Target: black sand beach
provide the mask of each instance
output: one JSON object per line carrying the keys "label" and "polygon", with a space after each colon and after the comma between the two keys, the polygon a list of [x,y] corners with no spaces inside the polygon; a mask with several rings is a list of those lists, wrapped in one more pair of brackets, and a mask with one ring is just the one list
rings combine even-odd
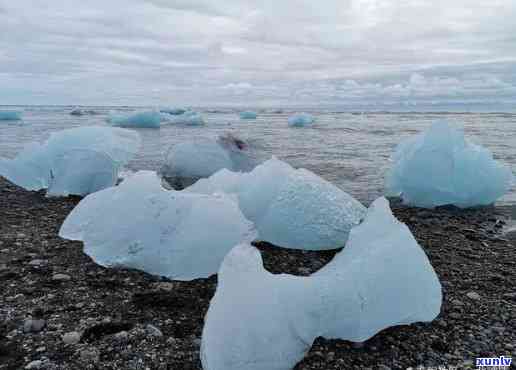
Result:
{"label": "black sand beach", "polygon": [[[101,268],[82,252],[82,244],[60,239],[57,235],[62,221],[78,202],[79,198],[46,199],[43,193],[28,192],[0,178],[0,369],[200,369],[199,350],[204,316],[216,287],[216,277],[188,282],[172,282],[134,270]],[[442,283],[444,297],[441,315],[432,323],[390,328],[378,334],[360,347],[346,341],[318,339],[304,360],[296,366],[296,370],[321,369],[416,369],[420,366],[474,368],[475,357],[513,356],[516,350],[516,255],[514,242],[504,238],[502,231],[510,213],[506,208],[487,208],[475,210],[439,209],[435,210],[409,209],[392,202],[393,210],[398,219],[407,224],[428,256]],[[266,267],[273,273],[285,272],[300,275],[307,275],[319,269],[333,257],[334,252],[306,252],[281,249],[260,243]]]}

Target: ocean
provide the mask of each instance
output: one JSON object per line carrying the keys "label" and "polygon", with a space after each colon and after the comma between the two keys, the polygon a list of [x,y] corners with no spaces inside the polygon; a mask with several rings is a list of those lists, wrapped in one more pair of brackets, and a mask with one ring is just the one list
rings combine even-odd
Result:
{"label": "ocean", "polygon": [[[390,165],[389,158],[394,148],[399,141],[426,128],[434,121],[444,119],[464,126],[467,136],[473,141],[489,148],[496,158],[507,163],[516,174],[516,113],[423,113],[417,112],[395,113],[382,112],[368,113],[321,110],[296,109],[297,112],[308,111],[316,117],[316,124],[309,128],[292,128],[287,126],[287,120],[294,110],[256,109],[259,114],[257,120],[241,120],[236,109],[203,108],[195,110],[203,114],[206,126],[192,127],[166,125],[158,129],[136,129],[142,137],[143,147],[140,153],[129,165],[130,170],[159,169],[166,153],[172,145],[194,137],[208,137],[230,132],[253,143],[268,155],[274,155],[296,167],[304,167],[332,182],[367,205],[383,193],[384,174]],[[85,110],[93,110],[99,114],[76,117],[69,114],[73,107],[42,106],[0,107],[0,110],[23,110],[23,122],[0,122],[0,157],[14,157],[28,142],[43,141],[54,131],[80,126],[106,125],[106,118],[110,112],[126,112],[149,109],[144,107],[80,107]],[[500,205],[516,205],[516,187],[499,201]]]}

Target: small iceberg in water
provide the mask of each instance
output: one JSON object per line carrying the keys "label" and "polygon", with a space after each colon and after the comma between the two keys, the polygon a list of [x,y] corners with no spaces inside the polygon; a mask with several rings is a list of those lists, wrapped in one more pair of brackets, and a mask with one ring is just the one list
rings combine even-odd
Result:
{"label": "small iceberg in water", "polygon": [[290,116],[288,119],[288,125],[292,127],[302,127],[311,125],[315,122],[315,118],[311,115],[306,113],[301,113]]}
{"label": "small iceberg in water", "polygon": [[415,206],[430,208],[445,205],[452,205],[463,208],[492,204],[510,189],[514,181],[514,177],[510,169],[494,159],[492,154],[489,150],[466,139],[462,128],[456,127],[445,121],[435,123],[425,131],[400,143],[392,157],[393,165],[386,177],[386,193],[391,196],[401,196],[404,203]]}
{"label": "small iceberg in water", "polygon": [[138,134],[132,131],[118,128],[98,127],[93,126],[68,129],[51,134],[50,138],[43,144],[37,143],[30,143],[13,159],[0,159],[0,175],[12,182],[28,190],[49,189],[48,195],[84,195],[116,184],[118,173],[134,156],[140,148],[140,138]]}
{"label": "small iceberg in water", "polygon": [[207,178],[223,168],[238,172],[246,172],[250,171],[260,162],[258,150],[249,143],[230,134],[225,134],[215,138],[199,138],[189,141],[182,142],[171,147],[166,157],[164,165],[160,168],[160,173],[172,187],[179,190],[191,185],[201,178]]}
{"label": "small iceberg in water", "polygon": [[162,120],[161,113],[154,111],[146,111],[125,115],[113,114],[108,117],[107,122],[113,126],[129,128],[159,128]]}
{"label": "small iceberg in water", "polygon": [[218,275],[218,285],[206,316],[202,335],[201,360],[204,369],[217,370],[291,370],[306,354],[317,337],[363,342],[382,330],[392,326],[431,321],[439,314],[442,300],[441,284],[425,253],[414,238],[407,226],[395,219],[385,198],[380,198],[372,204],[363,223],[352,229],[346,247],[325,267],[307,278],[285,274],[275,275],[264,269],[260,252],[249,244],[243,243],[231,250],[224,260]]}
{"label": "small iceberg in water", "polygon": [[240,114],[239,114],[241,119],[252,120],[257,119],[257,113],[252,111],[242,111],[244,112],[240,112]]}
{"label": "small iceberg in water", "polygon": [[128,178],[119,185],[91,194],[83,199],[68,216],[61,227],[59,234],[62,238],[83,241],[84,251],[98,264],[108,267],[123,266],[178,280],[189,280],[209,277],[217,272],[223,259],[233,246],[243,241],[251,242],[256,236],[253,224],[242,215],[235,200],[227,195],[213,195],[190,194],[162,189],[160,179],[155,172],[141,171]]}
{"label": "small iceberg in water", "polygon": [[359,224],[366,212],[366,208],[351,196],[327,181],[305,169],[294,169],[288,164],[273,157],[248,173],[232,172],[224,168],[207,179],[202,179],[184,190],[185,192],[209,194],[220,193],[234,194],[238,197],[239,205],[245,217],[255,223],[260,240],[269,242],[277,246],[297,249],[318,250],[332,249],[344,246],[351,228]]}
{"label": "small iceberg in water", "polygon": [[22,112],[16,111],[0,111],[0,121],[17,121],[22,120]]}
{"label": "small iceberg in water", "polygon": [[184,126],[199,126],[205,124],[204,120],[201,114],[197,112],[191,111],[187,111],[183,113],[175,115],[167,114],[162,114],[161,116],[163,124],[186,125]]}
{"label": "small iceberg in water", "polygon": [[164,109],[160,109],[160,112],[172,115],[179,115],[183,114],[188,111],[187,110],[182,108],[162,108]]}

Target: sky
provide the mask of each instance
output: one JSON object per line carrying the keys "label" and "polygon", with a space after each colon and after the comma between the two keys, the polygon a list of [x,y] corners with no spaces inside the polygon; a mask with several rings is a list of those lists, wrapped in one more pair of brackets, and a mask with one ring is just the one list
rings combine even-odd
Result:
{"label": "sky", "polygon": [[0,0],[0,104],[42,104],[200,106],[286,106],[290,105],[360,107],[417,107],[440,104],[473,106],[516,107],[516,0],[258,0]]}

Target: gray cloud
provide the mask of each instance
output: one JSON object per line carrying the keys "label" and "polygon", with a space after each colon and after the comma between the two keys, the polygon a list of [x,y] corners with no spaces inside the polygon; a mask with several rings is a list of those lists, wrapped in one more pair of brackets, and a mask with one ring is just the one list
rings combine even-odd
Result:
{"label": "gray cloud", "polygon": [[51,2],[39,0],[0,1],[0,104],[126,104],[253,105],[326,104],[331,105],[431,103],[440,101],[516,103],[516,21],[516,3],[511,0],[445,0],[396,1],[392,0],[330,0],[323,3],[304,0],[295,3],[266,0],[259,1],[169,0],[56,0]]}

